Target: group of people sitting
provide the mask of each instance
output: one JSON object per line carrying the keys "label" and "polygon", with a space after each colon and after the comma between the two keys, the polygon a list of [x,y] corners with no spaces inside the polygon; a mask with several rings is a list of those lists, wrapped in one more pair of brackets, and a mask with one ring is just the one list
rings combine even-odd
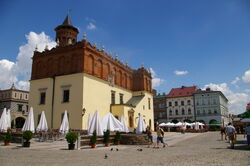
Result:
{"label": "group of people sitting", "polygon": [[[222,141],[224,136],[226,141],[228,137],[229,144],[230,142],[230,146],[233,150],[234,146],[235,142],[236,144],[236,132],[235,127],[231,124],[233,123],[227,123],[229,124],[225,127],[221,127],[221,139]],[[250,148],[250,125],[249,125],[247,126],[246,126],[245,130],[244,137],[247,137],[247,140],[248,148]]]}

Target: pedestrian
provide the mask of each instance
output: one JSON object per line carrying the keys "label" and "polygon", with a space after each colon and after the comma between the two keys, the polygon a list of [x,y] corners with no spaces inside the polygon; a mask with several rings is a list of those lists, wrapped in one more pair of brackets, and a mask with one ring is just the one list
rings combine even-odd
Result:
{"label": "pedestrian", "polygon": [[158,124],[156,128],[157,136],[157,148],[159,148],[159,143],[161,142],[163,145],[163,149],[166,145],[166,144],[163,139],[164,137],[164,132],[162,128],[161,129],[159,125]]}
{"label": "pedestrian", "polygon": [[146,131],[147,136],[149,145],[147,146],[150,147],[150,145],[154,144],[153,143],[153,139],[151,126],[147,126]]}
{"label": "pedestrian", "polygon": [[223,142],[223,135],[225,135],[225,140],[228,140],[226,138],[226,134],[225,127],[221,127],[221,139]]}
{"label": "pedestrian", "polygon": [[236,136],[236,132],[234,131],[236,131],[234,127],[231,123],[228,123],[228,126],[226,128],[226,132],[229,139],[230,146],[233,150],[234,148],[234,147]]}
{"label": "pedestrian", "polygon": [[247,137],[247,140],[248,148],[250,148],[250,124],[248,124],[245,129],[245,132],[244,137]]}

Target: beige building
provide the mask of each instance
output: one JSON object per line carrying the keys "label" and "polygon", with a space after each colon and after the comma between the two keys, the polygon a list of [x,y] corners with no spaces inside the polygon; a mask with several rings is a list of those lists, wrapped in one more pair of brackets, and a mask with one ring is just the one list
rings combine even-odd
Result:
{"label": "beige building", "polygon": [[188,87],[183,86],[180,88],[172,88],[168,95],[167,96],[166,100],[167,110],[167,117],[168,121],[178,121],[182,122],[187,121],[194,121],[195,119],[195,115],[194,100],[193,95],[196,91],[198,89],[196,86]]}
{"label": "beige building", "polygon": [[119,119],[123,116],[131,132],[137,125],[139,114],[142,114],[147,125],[154,127],[153,104],[151,73],[143,67],[136,70],[132,69],[118,60],[107,54],[104,49],[100,50],[93,46],[86,40],[86,35],[82,41],[77,42],[77,36],[78,30],[72,25],[68,15],[64,22],[55,29],[57,33],[56,40],[58,44],[56,48],[42,52],[35,51],[33,56],[32,73],[30,84],[30,96],[29,105],[34,108],[35,123],[37,124],[40,114],[44,109],[49,128],[59,128],[62,120],[62,115],[67,109],[69,118],[70,128],[75,129],[87,129],[88,114],[93,115],[97,109],[102,119],[109,112]]}
{"label": "beige building", "polygon": [[22,128],[23,125],[25,121],[28,112],[29,106],[28,108],[29,93],[28,91],[20,90],[15,87],[13,83],[10,89],[0,90],[0,115],[1,115],[4,108],[9,109],[10,109],[11,115],[12,127],[15,128]]}

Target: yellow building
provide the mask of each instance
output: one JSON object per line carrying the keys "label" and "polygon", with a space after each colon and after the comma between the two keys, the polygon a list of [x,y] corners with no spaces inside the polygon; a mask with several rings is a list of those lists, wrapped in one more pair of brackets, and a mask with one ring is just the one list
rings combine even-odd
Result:
{"label": "yellow building", "polygon": [[86,40],[86,35],[82,41],[77,42],[77,36],[78,32],[77,28],[73,27],[68,15],[63,23],[55,28],[56,34],[57,47],[50,50],[46,50],[42,52],[35,51],[33,56],[32,73],[30,84],[30,96],[29,105],[34,108],[35,123],[37,124],[40,114],[44,109],[49,128],[59,128],[63,117],[64,110],[68,110],[70,128],[75,129],[87,129],[88,114],[93,115],[97,109],[102,119],[109,112],[119,119],[123,116],[130,130],[133,130],[137,125],[139,114],[142,114],[147,125],[154,127],[153,104],[151,73],[143,67],[136,70],[132,69],[118,60],[107,54],[104,49],[100,50],[93,46]]}

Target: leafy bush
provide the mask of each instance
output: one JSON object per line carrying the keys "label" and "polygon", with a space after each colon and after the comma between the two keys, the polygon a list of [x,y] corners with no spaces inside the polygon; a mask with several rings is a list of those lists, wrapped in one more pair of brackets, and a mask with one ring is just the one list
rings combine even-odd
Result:
{"label": "leafy bush", "polygon": [[121,135],[119,131],[117,131],[114,138],[114,142],[116,142],[120,141],[121,137]]}
{"label": "leafy bush", "polygon": [[69,132],[65,135],[67,136],[65,137],[68,143],[70,144],[74,144],[78,138],[78,134],[75,132]]}
{"label": "leafy bush", "polygon": [[23,140],[24,138],[25,142],[29,142],[32,138],[33,137],[33,133],[30,131],[24,131],[23,134]]}
{"label": "leafy bush", "polygon": [[6,134],[4,138],[4,142],[11,142],[12,137],[12,133],[10,129],[8,129]]}
{"label": "leafy bush", "polygon": [[91,145],[96,144],[97,137],[96,130],[93,132],[93,134],[90,139],[90,143]]}
{"label": "leafy bush", "polygon": [[110,141],[110,131],[108,130],[104,133],[104,137],[103,142],[105,143],[109,143]]}

